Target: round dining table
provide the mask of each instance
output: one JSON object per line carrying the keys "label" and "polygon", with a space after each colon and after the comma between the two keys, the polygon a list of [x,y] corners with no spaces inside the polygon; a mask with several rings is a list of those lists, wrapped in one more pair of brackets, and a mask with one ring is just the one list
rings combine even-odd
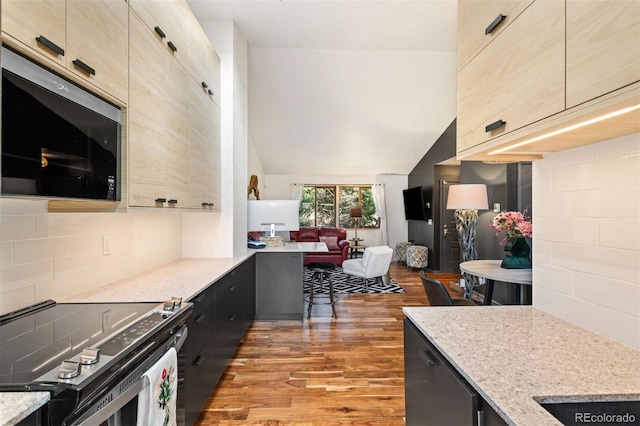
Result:
{"label": "round dining table", "polygon": [[524,304],[524,292],[522,286],[532,286],[532,269],[506,269],[501,267],[502,260],[474,260],[460,263],[459,265],[461,272],[481,278],[485,279],[486,288],[484,300],[484,305],[490,305],[492,302],[492,298],[495,281],[509,283],[517,284],[521,286],[520,291],[520,304]]}

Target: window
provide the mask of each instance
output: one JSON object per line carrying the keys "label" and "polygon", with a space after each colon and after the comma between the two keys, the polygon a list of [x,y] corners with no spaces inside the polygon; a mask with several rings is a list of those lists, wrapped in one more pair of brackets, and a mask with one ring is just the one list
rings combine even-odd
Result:
{"label": "window", "polygon": [[318,185],[316,186],[304,186],[303,195],[299,213],[300,226],[335,226],[347,228],[354,228],[356,224],[355,219],[350,217],[350,212],[352,208],[362,207],[362,218],[357,227],[372,228],[380,227],[375,208],[371,186],[361,186],[343,185],[337,186]]}

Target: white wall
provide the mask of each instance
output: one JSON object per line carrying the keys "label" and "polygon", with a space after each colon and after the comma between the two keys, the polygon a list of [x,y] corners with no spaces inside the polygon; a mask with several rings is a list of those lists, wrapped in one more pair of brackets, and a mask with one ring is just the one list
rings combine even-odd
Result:
{"label": "white wall", "polygon": [[[408,177],[403,175],[286,175],[266,174],[265,180],[264,194],[260,194],[262,199],[290,199],[291,183],[302,183],[310,185],[320,185],[324,184],[333,185],[370,185],[376,183],[384,183],[385,187],[388,216],[388,240],[391,247],[395,247],[395,242],[407,240],[407,223],[404,217],[402,190],[407,188]],[[364,239],[364,245],[378,245],[379,229],[366,229],[358,228],[358,237]],[[355,238],[354,229],[347,229],[347,239]]]}
{"label": "white wall", "polygon": [[[100,213],[47,213],[47,201],[1,198],[0,203],[0,314],[47,299],[60,300],[181,258],[181,235],[182,215],[178,213],[148,209],[133,209],[128,212]],[[111,255],[102,256],[102,242],[104,235],[111,239]]]}
{"label": "white wall", "polygon": [[630,136],[546,156],[544,160],[533,162],[533,212],[534,234],[533,305],[538,308],[640,350],[640,133]]}

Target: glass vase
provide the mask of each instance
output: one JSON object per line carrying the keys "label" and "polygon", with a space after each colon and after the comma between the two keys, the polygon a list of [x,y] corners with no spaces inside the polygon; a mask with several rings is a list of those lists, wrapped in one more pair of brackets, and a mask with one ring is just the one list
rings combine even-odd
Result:
{"label": "glass vase", "polygon": [[501,267],[507,269],[531,269],[532,266],[530,258],[530,254],[531,250],[524,237],[514,237],[509,239],[505,245],[505,256],[501,264]]}

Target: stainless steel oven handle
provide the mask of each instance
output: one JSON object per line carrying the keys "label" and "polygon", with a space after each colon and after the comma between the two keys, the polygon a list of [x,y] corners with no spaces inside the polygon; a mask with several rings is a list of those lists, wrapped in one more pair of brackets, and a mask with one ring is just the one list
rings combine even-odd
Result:
{"label": "stainless steel oven handle", "polygon": [[[144,375],[136,383],[115,398],[94,414],[86,418],[82,418],[71,424],[74,426],[79,425],[94,426],[108,420],[111,416],[115,414],[123,407],[132,400],[142,391],[148,387],[150,383],[148,377]],[[176,333],[174,337],[175,341],[173,346],[177,352],[181,349],[188,336],[188,330],[186,325],[182,325]]]}
{"label": "stainless steel oven handle", "polygon": [[119,410],[136,397],[140,392],[149,387],[150,383],[148,376],[143,376],[140,380],[133,385],[124,392],[107,404],[104,409],[99,411],[87,418],[81,420],[75,424],[80,426],[82,425],[93,426],[99,424],[101,424],[109,419],[112,415],[116,414]]}

